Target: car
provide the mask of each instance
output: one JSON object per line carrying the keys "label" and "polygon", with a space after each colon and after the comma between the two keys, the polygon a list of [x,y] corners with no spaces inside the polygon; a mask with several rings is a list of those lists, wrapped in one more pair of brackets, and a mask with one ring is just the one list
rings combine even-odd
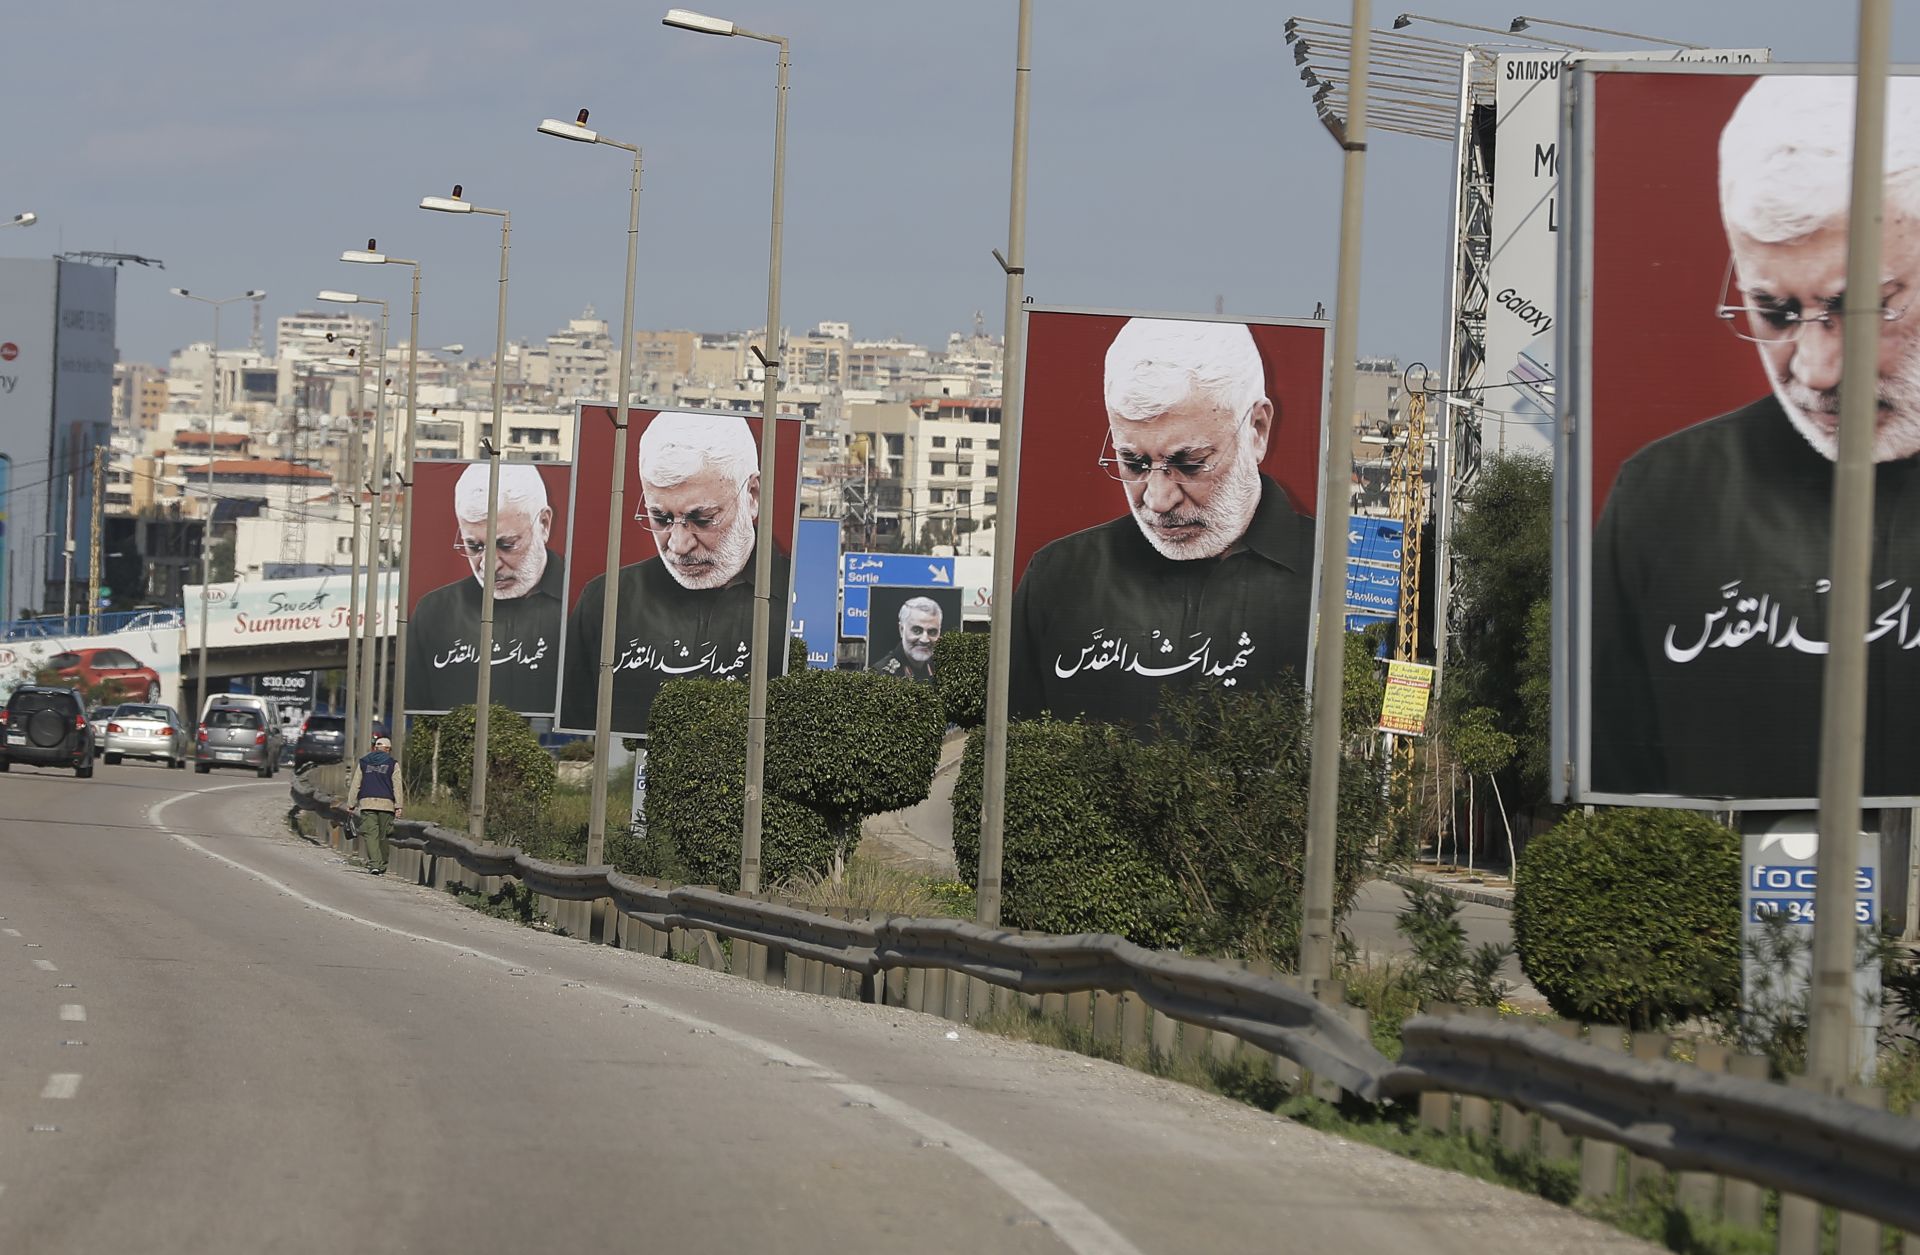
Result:
{"label": "car", "polygon": [[337,714],[317,713],[309,716],[303,723],[293,749],[293,766],[296,772],[303,770],[309,765],[341,762],[345,755],[345,717]]}
{"label": "car", "polygon": [[5,635],[8,640],[52,638],[59,635],[58,627],[61,621],[57,619],[49,620],[21,619],[8,625]]}
{"label": "car", "polygon": [[9,696],[0,719],[5,734],[0,739],[0,772],[8,771],[13,763],[40,766],[71,767],[79,778],[90,778],[94,771],[95,728],[88,718],[81,694],[72,688],[32,684],[19,686]]}
{"label": "car", "polygon": [[186,724],[177,711],[167,705],[128,703],[115,708],[104,723],[105,735],[99,739],[106,765],[117,765],[127,758],[158,760],[175,769],[184,769],[193,751],[193,740]]}
{"label": "car", "polygon": [[156,609],[142,611],[133,615],[121,630],[146,630],[151,631],[177,629],[183,626],[183,615],[179,609]]}
{"label": "car", "polygon": [[284,757],[285,737],[277,699],[249,693],[217,693],[209,696],[203,705],[200,722],[204,724],[209,713],[218,708],[245,708],[257,713],[266,729],[276,764]]}
{"label": "car", "polygon": [[262,778],[271,778],[277,771],[277,744],[268,724],[257,711],[244,706],[213,705],[197,729],[195,745],[195,771],[206,775],[214,766],[250,768]]}
{"label": "car", "polygon": [[[113,705],[95,706],[89,713],[89,719],[96,727],[96,732],[105,727],[108,720],[118,707]],[[104,738],[96,734],[94,750],[95,758],[101,757],[104,752]]]}
{"label": "car", "polygon": [[161,681],[157,672],[123,649],[106,647],[91,647],[53,654],[44,665],[61,679],[86,690],[104,689],[115,702],[130,701],[156,703],[161,699]]}

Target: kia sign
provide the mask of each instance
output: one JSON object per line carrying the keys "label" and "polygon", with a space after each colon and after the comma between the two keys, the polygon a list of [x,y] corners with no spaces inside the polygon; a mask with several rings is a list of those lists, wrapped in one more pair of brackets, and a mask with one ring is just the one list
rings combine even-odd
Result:
{"label": "kia sign", "polygon": [[0,344],[0,361],[11,362],[17,358],[19,351],[18,346],[13,342],[9,341]]}
{"label": "kia sign", "polygon": [[[241,582],[210,587],[207,638],[210,648],[340,641],[366,617],[364,604],[359,619],[352,616],[352,583],[343,574],[293,580]],[[199,637],[200,586],[189,586],[184,591],[188,628],[196,645]],[[394,598],[388,596],[382,609],[372,616],[376,633],[391,634],[396,619]]]}

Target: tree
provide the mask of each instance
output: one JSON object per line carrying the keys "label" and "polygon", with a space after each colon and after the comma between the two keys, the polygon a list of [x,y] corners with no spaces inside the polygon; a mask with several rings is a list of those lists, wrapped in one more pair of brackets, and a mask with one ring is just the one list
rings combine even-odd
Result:
{"label": "tree", "polygon": [[1517,748],[1515,739],[1496,727],[1496,713],[1488,707],[1475,707],[1461,717],[1451,736],[1456,758],[1468,776],[1469,790],[1468,833],[1468,867],[1473,865],[1475,807],[1474,796],[1474,781],[1477,776],[1487,776],[1494,789],[1507,836],[1511,868],[1518,865],[1510,826],[1495,775],[1505,769],[1514,757]]}
{"label": "tree", "polygon": [[1493,711],[1493,726],[1516,741],[1516,757],[1507,770],[1518,807],[1544,804],[1549,792],[1547,713],[1551,566],[1552,468],[1550,459],[1533,453],[1491,457],[1483,466],[1454,530],[1453,551],[1457,574],[1454,602],[1458,618],[1457,647],[1450,656],[1442,703],[1454,722],[1477,707]]}
{"label": "tree", "polygon": [[934,687],[943,704],[947,721],[956,726],[970,729],[984,724],[990,641],[990,633],[944,632],[936,644],[933,661]]}

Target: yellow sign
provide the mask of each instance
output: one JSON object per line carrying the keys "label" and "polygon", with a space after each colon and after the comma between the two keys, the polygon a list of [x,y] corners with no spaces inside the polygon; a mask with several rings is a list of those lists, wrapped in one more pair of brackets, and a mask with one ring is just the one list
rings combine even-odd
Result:
{"label": "yellow sign", "polygon": [[1426,734],[1426,721],[1432,687],[1434,668],[1423,664],[1396,661],[1389,663],[1379,730],[1402,735],[1422,736]]}

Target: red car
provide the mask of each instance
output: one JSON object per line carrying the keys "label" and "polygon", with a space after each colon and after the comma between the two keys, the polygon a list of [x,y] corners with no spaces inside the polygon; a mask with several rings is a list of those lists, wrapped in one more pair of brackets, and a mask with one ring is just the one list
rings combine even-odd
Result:
{"label": "red car", "polygon": [[57,673],[61,681],[88,690],[101,685],[118,701],[158,702],[161,696],[161,685],[158,673],[125,650],[114,648],[87,648],[57,654],[48,660],[47,667]]}

